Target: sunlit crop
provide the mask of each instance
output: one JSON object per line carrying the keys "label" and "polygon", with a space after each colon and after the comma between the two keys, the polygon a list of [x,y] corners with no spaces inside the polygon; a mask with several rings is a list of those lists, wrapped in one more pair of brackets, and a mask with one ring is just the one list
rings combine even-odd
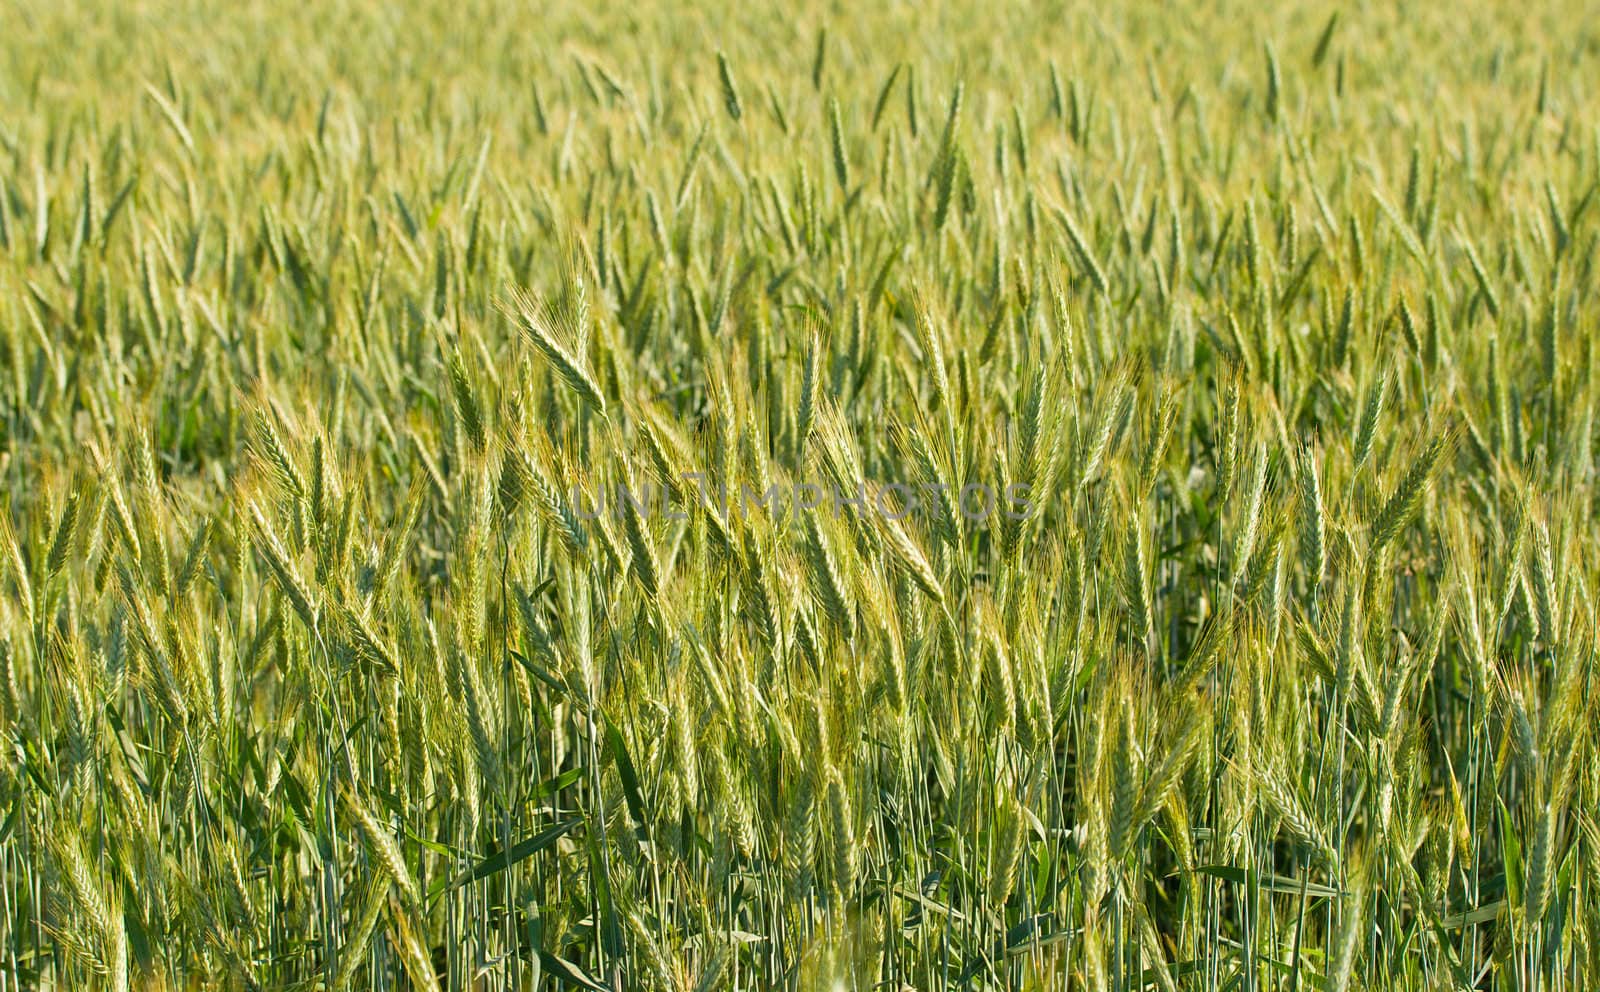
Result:
{"label": "sunlit crop", "polygon": [[0,19],[0,990],[855,990],[1573,990],[1600,985],[1597,415],[1600,321],[1600,20],[1580,5],[1056,4],[534,4],[139,0],[115,7],[21,0]]}

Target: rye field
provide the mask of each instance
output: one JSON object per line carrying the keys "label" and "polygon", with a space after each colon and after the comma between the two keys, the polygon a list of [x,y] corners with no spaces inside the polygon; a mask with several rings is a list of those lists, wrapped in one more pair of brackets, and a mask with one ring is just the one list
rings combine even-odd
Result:
{"label": "rye field", "polygon": [[0,990],[636,990],[1270,992],[1588,990],[1600,986],[1600,528],[1596,500],[1600,295],[1600,21],[1578,4],[1097,4],[439,3],[136,0],[120,6],[11,0],[0,22]]}

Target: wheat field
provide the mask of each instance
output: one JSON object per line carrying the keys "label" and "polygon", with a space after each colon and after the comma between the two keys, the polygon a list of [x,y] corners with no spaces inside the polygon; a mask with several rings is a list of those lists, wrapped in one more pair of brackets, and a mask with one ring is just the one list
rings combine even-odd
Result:
{"label": "wheat field", "polygon": [[1600,23],[1576,4],[1123,4],[670,5],[136,0],[118,7],[13,0],[0,22],[0,990],[1207,990],[1573,990],[1600,987],[1597,413],[1600,322]]}

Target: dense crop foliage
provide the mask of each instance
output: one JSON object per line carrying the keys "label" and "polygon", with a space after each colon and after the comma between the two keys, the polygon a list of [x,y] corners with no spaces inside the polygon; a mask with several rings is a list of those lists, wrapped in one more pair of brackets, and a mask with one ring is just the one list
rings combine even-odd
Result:
{"label": "dense crop foliage", "polygon": [[0,15],[0,989],[1441,989],[1592,989],[1600,980],[1600,747],[1595,697],[1600,531],[1595,508],[1600,27],[1575,4],[1166,9],[870,4],[824,17],[764,4],[553,5],[141,1],[103,10],[23,0]]}

